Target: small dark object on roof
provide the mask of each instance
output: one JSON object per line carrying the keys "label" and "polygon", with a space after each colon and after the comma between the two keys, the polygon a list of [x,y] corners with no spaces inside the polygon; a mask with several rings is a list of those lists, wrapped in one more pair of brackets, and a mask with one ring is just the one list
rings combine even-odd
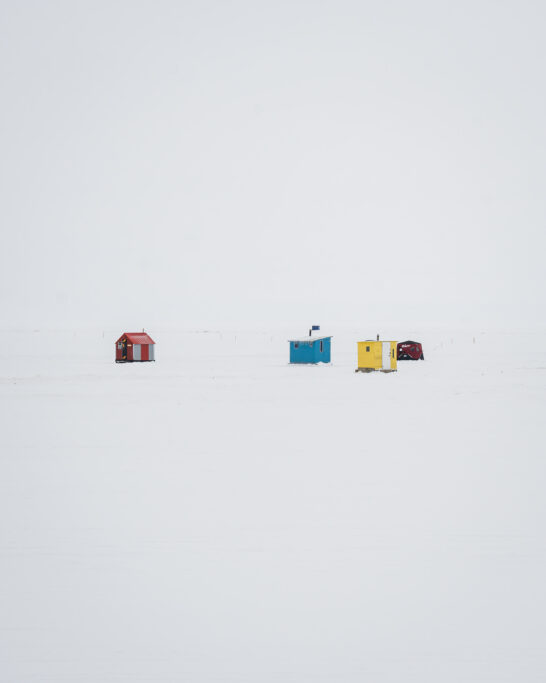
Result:
{"label": "small dark object on roof", "polygon": [[409,340],[397,344],[397,360],[424,360],[424,356],[422,347],[421,343]]}

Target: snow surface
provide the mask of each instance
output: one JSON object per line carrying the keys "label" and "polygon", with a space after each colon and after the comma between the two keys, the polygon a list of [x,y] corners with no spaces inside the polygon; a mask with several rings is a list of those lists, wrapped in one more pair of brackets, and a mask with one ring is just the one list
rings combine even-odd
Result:
{"label": "snow surface", "polygon": [[2,340],[0,463],[0,680],[7,683],[224,681],[251,682],[529,682],[546,680],[545,435],[546,379],[545,330],[382,329],[385,336],[422,341],[426,362],[400,362],[398,374],[356,374],[356,340],[375,336],[376,329],[333,329],[332,366],[288,366],[288,338],[292,331],[149,330],[156,342],[157,363],[115,365],[114,342],[122,331],[3,331]]}

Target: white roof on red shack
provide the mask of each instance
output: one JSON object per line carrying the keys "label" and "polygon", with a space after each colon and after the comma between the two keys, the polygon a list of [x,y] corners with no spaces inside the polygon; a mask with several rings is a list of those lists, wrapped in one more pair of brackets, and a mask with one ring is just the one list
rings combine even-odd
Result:
{"label": "white roof on red shack", "polygon": [[146,333],[142,332],[132,333],[127,332],[123,333],[116,343],[121,341],[126,337],[132,344],[145,344],[150,345],[155,343],[150,336]]}

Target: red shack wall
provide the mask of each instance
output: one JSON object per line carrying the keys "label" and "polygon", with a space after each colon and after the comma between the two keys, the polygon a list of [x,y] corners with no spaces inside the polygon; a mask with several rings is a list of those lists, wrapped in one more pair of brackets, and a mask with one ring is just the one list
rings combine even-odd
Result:
{"label": "red shack wall", "polygon": [[[140,361],[150,361],[150,344],[140,344]],[[115,343],[115,357],[116,361],[123,361],[122,354],[123,352],[121,348],[118,348],[118,344],[124,341],[126,338],[123,337]],[[134,361],[133,352],[133,344],[127,339],[127,354],[126,361]]]}

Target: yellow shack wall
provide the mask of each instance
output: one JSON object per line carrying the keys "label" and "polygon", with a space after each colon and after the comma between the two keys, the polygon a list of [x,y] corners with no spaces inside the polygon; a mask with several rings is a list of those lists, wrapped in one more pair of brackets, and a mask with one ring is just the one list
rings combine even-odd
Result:
{"label": "yellow shack wall", "polygon": [[[357,352],[358,368],[365,368],[377,370],[386,369],[397,370],[397,342],[393,341],[389,342],[390,346],[390,366],[383,369],[383,343],[388,343],[381,341],[365,341],[363,342],[357,342]],[[369,347],[369,351],[365,350]]]}
{"label": "yellow shack wall", "polygon": [[[364,342],[357,342],[357,352],[358,368],[369,368],[378,370],[382,368],[382,341],[366,341]],[[369,351],[365,350],[368,348],[370,349]]]}

